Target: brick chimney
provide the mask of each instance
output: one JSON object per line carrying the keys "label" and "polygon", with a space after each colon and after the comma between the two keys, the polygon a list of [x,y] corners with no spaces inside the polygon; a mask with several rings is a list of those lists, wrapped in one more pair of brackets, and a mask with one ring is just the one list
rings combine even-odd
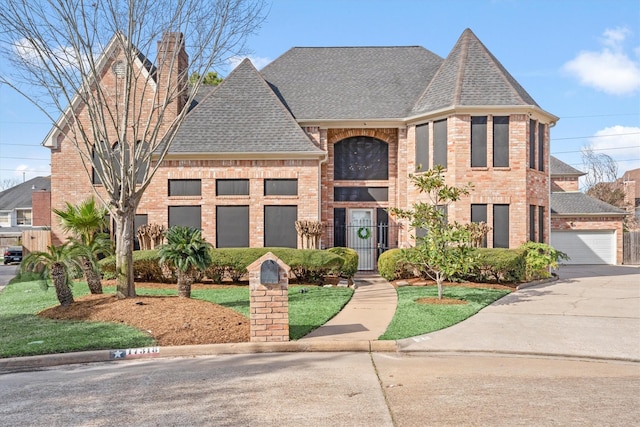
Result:
{"label": "brick chimney", "polygon": [[180,113],[185,106],[188,95],[188,56],[185,50],[184,37],[182,33],[176,32],[165,32],[158,44],[157,74],[158,88],[158,98],[161,102],[167,93],[172,101],[166,113],[173,113],[166,116],[164,120],[171,120]]}
{"label": "brick chimney", "polygon": [[32,190],[32,226],[51,226],[51,192],[46,190]]}

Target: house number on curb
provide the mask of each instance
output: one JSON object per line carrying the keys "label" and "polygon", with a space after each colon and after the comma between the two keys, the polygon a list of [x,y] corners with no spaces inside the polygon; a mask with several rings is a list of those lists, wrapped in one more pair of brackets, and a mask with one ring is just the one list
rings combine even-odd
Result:
{"label": "house number on curb", "polygon": [[148,347],[144,348],[127,349],[115,350],[111,350],[109,354],[110,354],[110,359],[127,359],[145,357],[154,357],[160,353],[160,347]]}

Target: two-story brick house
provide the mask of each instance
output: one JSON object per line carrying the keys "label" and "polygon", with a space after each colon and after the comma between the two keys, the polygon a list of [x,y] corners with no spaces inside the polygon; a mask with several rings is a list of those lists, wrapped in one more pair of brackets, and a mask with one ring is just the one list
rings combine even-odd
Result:
{"label": "two-story brick house", "polygon": [[[528,240],[549,241],[549,128],[559,119],[541,108],[468,28],[445,59],[421,47],[338,47],[292,48],[259,72],[246,59],[216,88],[203,88],[138,208],[138,223],[183,224],[201,228],[205,237],[217,247],[299,246],[294,224],[296,220],[318,220],[325,225],[322,246],[353,246],[361,255],[360,269],[375,269],[376,254],[385,248],[410,245],[412,231],[398,226],[385,210],[390,207],[408,207],[421,196],[411,184],[408,176],[437,164],[444,165],[450,185],[475,184],[471,194],[448,208],[449,221],[485,221],[493,228],[487,239],[488,247],[516,247]],[[53,132],[44,144],[52,147],[52,206],[59,207],[67,200],[77,200],[79,194],[90,193],[92,184],[75,168],[55,166],[74,157],[70,144]],[[54,237],[62,232],[53,224]]]}

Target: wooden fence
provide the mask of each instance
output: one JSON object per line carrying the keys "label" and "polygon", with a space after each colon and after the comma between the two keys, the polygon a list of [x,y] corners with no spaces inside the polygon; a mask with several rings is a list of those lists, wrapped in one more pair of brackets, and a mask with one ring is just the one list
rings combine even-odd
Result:
{"label": "wooden fence", "polygon": [[637,265],[640,264],[640,231],[632,231],[630,232],[625,232],[623,235],[623,264]]}
{"label": "wooden fence", "polygon": [[22,233],[22,244],[25,257],[28,253],[36,251],[47,251],[47,247],[51,245],[51,234],[50,230],[24,230]]}

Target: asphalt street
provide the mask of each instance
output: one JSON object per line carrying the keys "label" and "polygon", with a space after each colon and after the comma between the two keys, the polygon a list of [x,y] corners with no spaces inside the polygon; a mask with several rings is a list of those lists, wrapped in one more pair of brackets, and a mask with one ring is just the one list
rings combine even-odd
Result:
{"label": "asphalt street", "polygon": [[285,353],[217,356],[64,366],[40,371],[0,375],[0,421],[7,426],[240,426],[518,426],[626,426],[635,425],[640,417],[640,367],[635,363],[476,355],[348,353]]}

